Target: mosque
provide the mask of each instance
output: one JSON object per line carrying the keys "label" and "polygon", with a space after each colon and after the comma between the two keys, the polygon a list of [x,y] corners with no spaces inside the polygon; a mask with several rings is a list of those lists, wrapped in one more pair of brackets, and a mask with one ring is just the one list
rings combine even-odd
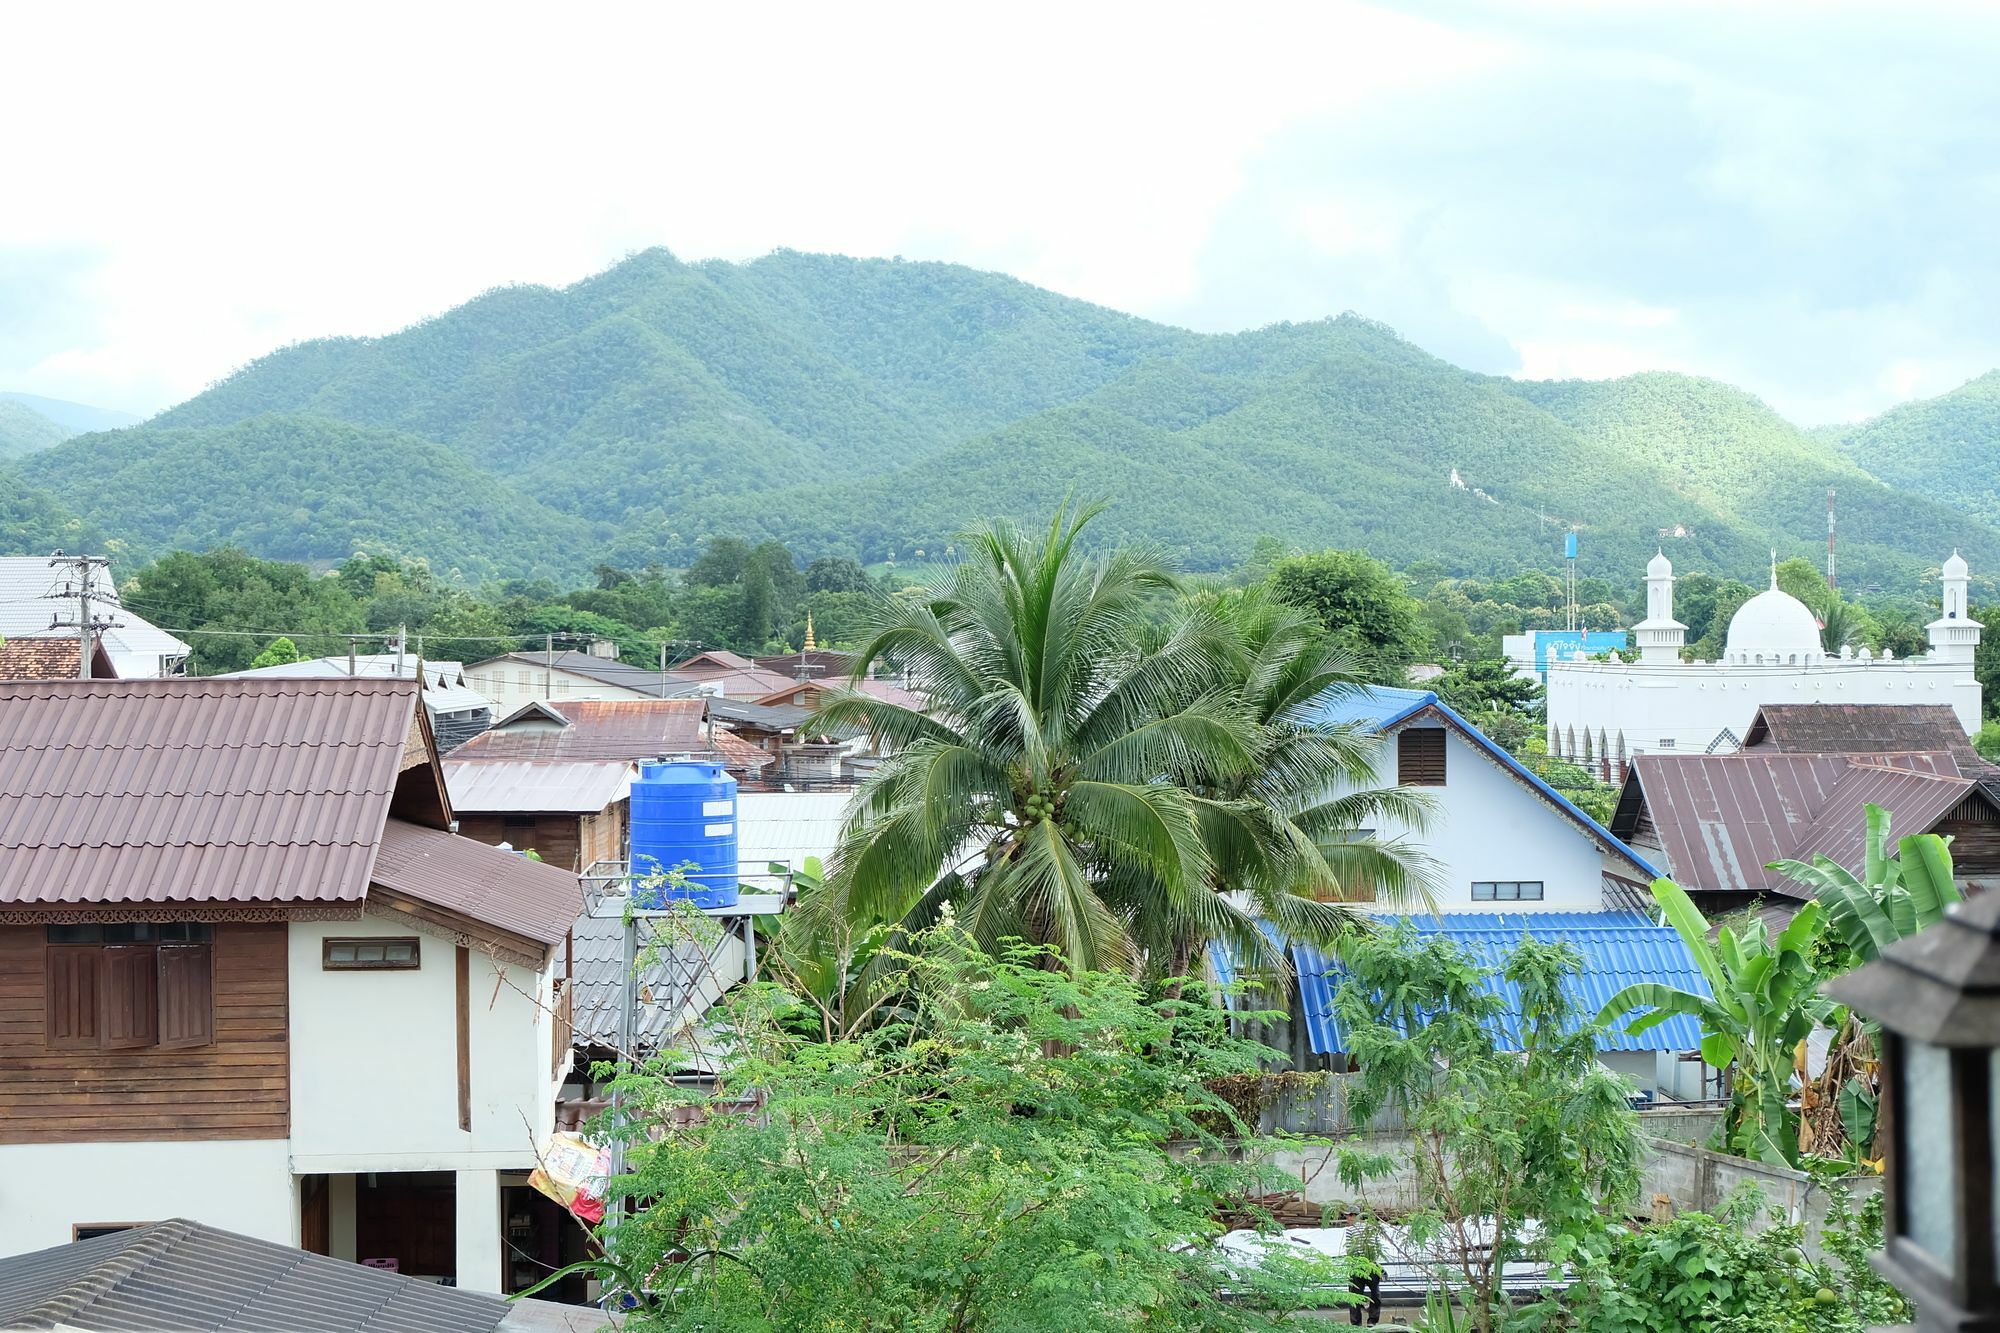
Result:
{"label": "mosque", "polygon": [[1674,619],[1672,562],[1661,552],[1647,567],[1646,618],[1632,629],[1637,662],[1551,661],[1546,677],[1549,751],[1611,780],[1621,780],[1630,756],[1643,753],[1725,753],[1736,749],[1760,706],[1767,704],[1948,704],[1970,735],[1981,726],[1982,698],[1973,663],[1982,627],[1968,615],[1968,565],[1955,551],[1941,569],[1941,615],[1927,627],[1929,652],[1907,659],[1845,647],[1836,655],[1823,651],[1818,620],[1805,604],[1778,588],[1774,561],[1770,587],[1745,602],[1730,621],[1721,661],[1682,661],[1687,627]]}

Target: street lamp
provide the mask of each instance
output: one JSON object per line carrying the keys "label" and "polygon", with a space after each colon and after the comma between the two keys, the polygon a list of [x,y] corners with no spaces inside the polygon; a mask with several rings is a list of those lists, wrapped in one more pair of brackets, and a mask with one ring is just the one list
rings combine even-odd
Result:
{"label": "street lamp", "polygon": [[1887,1136],[1885,1251],[1873,1261],[1879,1272],[1908,1295],[1918,1308],[1917,1328],[1927,1333],[2000,1333],[2000,1232],[1996,1232],[1996,1165],[2000,1159],[2000,893],[1955,906],[1941,922],[1884,949],[1877,960],[1825,986],[1827,994],[1881,1025],[1882,1033],[1882,1120]]}

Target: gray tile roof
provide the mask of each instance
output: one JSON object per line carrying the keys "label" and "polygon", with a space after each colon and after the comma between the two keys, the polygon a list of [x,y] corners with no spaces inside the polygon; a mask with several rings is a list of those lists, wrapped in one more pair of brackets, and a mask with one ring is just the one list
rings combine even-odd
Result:
{"label": "gray tile roof", "polygon": [[0,1260],[0,1326],[9,1329],[69,1328],[119,1333],[153,1330],[248,1331],[294,1330],[308,1333],[493,1333],[509,1317],[509,1303],[495,1296],[458,1290],[174,1218],[124,1232]]}

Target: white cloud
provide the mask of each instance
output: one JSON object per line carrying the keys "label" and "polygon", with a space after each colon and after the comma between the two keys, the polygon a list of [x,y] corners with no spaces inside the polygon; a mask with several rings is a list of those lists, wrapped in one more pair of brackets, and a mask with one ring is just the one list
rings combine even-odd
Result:
{"label": "white cloud", "polygon": [[[10,78],[0,84],[14,198],[0,213],[0,385],[146,411],[182,397],[277,344],[326,334],[387,332],[504,282],[568,283],[650,244],[689,258],[748,258],[777,247],[959,260],[1138,313],[1219,329],[1361,309],[1441,354],[1490,370],[1686,367],[1742,381],[1801,415],[1928,390],[1954,359],[2000,357],[1989,292],[1935,241],[1965,215],[1970,183],[1936,226],[1884,231],[1885,221],[1926,209],[1911,172],[1965,167],[1987,121],[1950,112],[1925,136],[1924,98],[1988,96],[1980,41],[1954,63],[1899,48],[1900,10],[1843,14],[1802,31],[1798,7],[1747,16],[1725,5],[1686,20],[1684,6],[1426,5],[1409,12],[1342,4],[681,7],[320,4],[0,8]],[[1768,240],[1738,249],[1753,222],[1798,253],[1765,291]],[[1799,335],[1839,325],[1861,340],[1831,355]],[[1786,32],[1792,67],[1772,64],[1768,42]],[[1983,31],[1973,10],[1939,19]]]}

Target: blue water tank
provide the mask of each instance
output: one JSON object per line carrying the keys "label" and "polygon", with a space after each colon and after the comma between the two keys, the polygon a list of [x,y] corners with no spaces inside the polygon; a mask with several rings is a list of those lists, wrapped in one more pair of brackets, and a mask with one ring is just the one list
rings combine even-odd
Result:
{"label": "blue water tank", "polygon": [[[702,909],[729,907],[738,901],[737,783],[720,764],[699,762],[644,763],[630,790],[630,855],[633,903],[637,908],[658,910],[670,899],[685,900]],[[643,878],[678,870],[686,874],[687,887],[641,884]]]}

